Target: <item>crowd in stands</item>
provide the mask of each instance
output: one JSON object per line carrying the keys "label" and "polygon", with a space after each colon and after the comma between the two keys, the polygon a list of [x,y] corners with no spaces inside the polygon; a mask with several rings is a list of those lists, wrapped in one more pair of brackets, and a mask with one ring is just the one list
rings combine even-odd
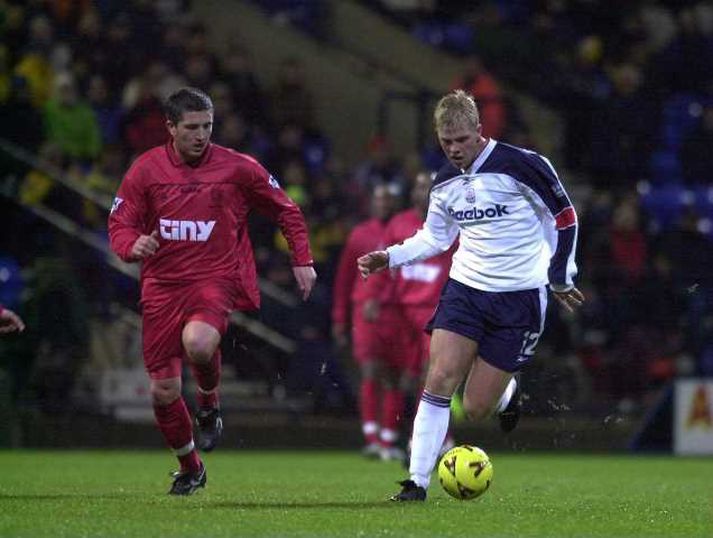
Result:
{"label": "crowd in stands", "polygon": [[[634,403],[677,374],[713,374],[713,234],[713,11],[703,4],[673,9],[656,3],[632,2],[610,9],[609,2],[481,2],[477,3],[425,2],[417,13],[395,13],[389,1],[367,2],[413,28],[414,35],[464,57],[463,72],[451,85],[469,90],[480,103],[486,136],[537,149],[504,86],[522,88],[561,112],[565,125],[562,156],[574,179],[564,178],[565,184],[579,193],[581,286],[589,301],[576,321],[551,309],[544,361],[565,361],[584,374],[594,394]],[[320,282],[306,323],[286,318],[282,310],[268,307],[264,317],[301,342],[304,356],[329,352],[329,304],[334,265],[349,228],[363,217],[369,189],[380,182],[396,185],[405,193],[414,171],[439,162],[425,147],[420,157],[394,155],[386,137],[374,136],[357,166],[346,168],[316,121],[315,106],[299,59],[286,57],[272,86],[263,85],[256,75],[254,60],[237,38],[222,56],[209,49],[206,29],[187,16],[187,5],[180,1],[2,2],[0,61],[0,113],[4,138],[38,156],[44,168],[14,164],[19,198],[26,204],[49,204],[101,235],[107,213],[67,196],[47,172],[47,165],[110,197],[134,156],[167,140],[161,101],[172,89],[188,84],[207,90],[217,110],[213,141],[256,156],[279,180],[307,216]],[[293,289],[284,246],[273,227],[257,218],[251,224],[260,274],[279,286]],[[32,252],[52,248],[52,241],[31,239],[32,250],[4,241],[1,247],[29,266]],[[324,12],[299,13],[302,28],[318,33]],[[499,39],[504,49],[481,46],[495,32],[518,39]],[[496,61],[499,49],[512,52],[516,42],[520,50],[505,62]],[[441,30],[439,41],[428,30],[429,24]],[[40,234],[40,226],[26,228]]]}

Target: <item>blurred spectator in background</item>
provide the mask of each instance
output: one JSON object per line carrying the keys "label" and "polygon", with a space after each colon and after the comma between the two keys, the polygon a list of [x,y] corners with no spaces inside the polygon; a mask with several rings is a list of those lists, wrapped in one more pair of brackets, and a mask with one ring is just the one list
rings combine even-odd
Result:
{"label": "blurred spectator in background", "polygon": [[131,80],[127,85],[124,91],[124,106],[127,110],[124,119],[122,129],[122,138],[131,155],[135,156],[151,148],[164,143],[167,139],[161,92],[163,77],[167,75],[164,64],[154,62],[146,68],[142,75]]}
{"label": "blurred spectator in background", "polygon": [[273,115],[273,121],[278,129],[288,124],[293,124],[309,130],[314,127],[314,111],[313,96],[306,86],[304,79],[305,75],[303,63],[297,57],[290,57],[281,62],[276,82],[271,94]]}
{"label": "blurred spectator in background", "polygon": [[702,184],[713,185],[713,105],[708,105],[703,109],[702,116],[697,126],[687,135],[682,144],[680,157],[685,181],[691,185]]}
{"label": "blurred spectator in background", "polygon": [[221,118],[228,114],[232,113],[235,109],[235,100],[230,87],[228,84],[220,80],[219,80],[210,84],[210,95],[213,96],[213,100],[216,114],[220,114]]}
{"label": "blurred spectator in background", "polygon": [[30,170],[24,178],[19,190],[19,199],[23,204],[34,205],[41,203],[48,197],[53,188],[55,183],[49,174],[59,172],[62,168],[64,159],[61,149],[59,146],[51,142],[45,142],[40,148],[38,156],[38,166]]}
{"label": "blurred spectator in background", "polygon": [[562,104],[565,122],[564,148],[567,165],[577,169],[590,169],[591,163],[592,124],[596,111],[603,107],[603,102],[610,94],[611,84],[601,65],[603,50],[602,40],[597,36],[590,35],[582,39],[577,46],[577,52],[566,77],[556,91],[557,100]]}
{"label": "blurred spectator in background", "polygon": [[505,135],[507,127],[507,110],[500,86],[495,77],[486,70],[480,57],[474,54],[465,58],[463,73],[451,83],[450,89],[461,89],[471,94],[475,99],[480,111],[483,128],[483,136],[500,139]]}
{"label": "blurred spectator in background", "polygon": [[686,7],[679,12],[678,19],[678,33],[672,42],[661,53],[655,60],[652,67],[659,77],[657,81],[666,90],[670,92],[699,92],[708,88],[713,77],[713,37],[710,26],[711,14],[712,7],[702,2],[694,7]]}
{"label": "blurred spectator in background", "polygon": [[39,109],[42,108],[52,92],[52,81],[54,74],[51,66],[45,54],[39,51],[30,51],[23,54],[16,65],[14,71],[15,74],[26,79],[28,83],[32,105]]}
{"label": "blurred spectator in background", "polygon": [[72,39],[75,65],[73,70],[81,76],[85,77],[96,75],[101,76],[107,68],[111,51],[107,49],[105,31],[100,14],[96,9],[88,9],[82,15],[77,25],[76,34]]}
{"label": "blurred spectator in background", "polygon": [[44,130],[43,117],[31,102],[31,93],[26,79],[15,75],[10,82],[9,94],[7,100],[0,105],[0,124],[5,127],[3,138],[32,153],[36,153],[44,139]]}
{"label": "blurred spectator in background", "polygon": [[214,79],[214,75],[209,58],[203,55],[194,54],[187,57],[184,67],[184,72],[187,84],[194,87],[203,88],[209,88]]}
{"label": "blurred spectator in background", "polygon": [[251,58],[247,50],[238,46],[232,46],[222,60],[222,79],[228,83],[232,91],[236,109],[249,123],[263,126],[268,123],[267,112],[268,108],[264,93],[261,88],[253,69]]}
{"label": "blurred spectator in background", "polygon": [[337,346],[343,349],[351,343],[351,356],[358,366],[360,374],[359,405],[362,430],[365,443],[363,454],[368,457],[377,457],[381,454],[380,435],[380,421],[382,413],[388,406],[395,408],[393,394],[387,400],[381,397],[389,395],[389,389],[393,389],[393,382],[385,377],[385,366],[392,357],[383,355],[388,351],[379,334],[378,326],[385,323],[374,308],[367,312],[366,306],[369,301],[367,282],[358,273],[356,260],[361,256],[383,246],[383,236],[387,222],[394,210],[394,199],[385,185],[376,185],[371,194],[371,217],[354,228],[349,236],[340,256],[334,286],[332,312],[332,334]]}
{"label": "blurred spectator in background", "polygon": [[[382,386],[384,403],[382,414],[380,440],[381,447],[380,456],[382,460],[403,459],[403,450],[396,446],[402,430],[407,428],[415,414],[415,407],[420,399],[423,379],[427,364],[430,341],[430,334],[426,333],[426,326],[438,305],[442,290],[447,281],[455,246],[433,257],[415,262],[392,271],[383,271],[369,278],[366,283],[368,300],[364,311],[378,309],[380,322],[377,329],[383,339],[393,343],[389,349],[389,357],[384,358],[385,379],[389,381]],[[410,207],[397,213],[389,220],[382,238],[382,245],[398,244],[411,237],[423,227],[428,209],[432,181],[430,172],[422,170],[414,174],[410,194]],[[448,434],[444,443],[447,449],[453,446],[452,437]]]}
{"label": "blurred spectator in background", "polygon": [[161,47],[156,52],[156,57],[167,66],[174,71],[178,72],[182,70],[185,62],[185,45],[187,41],[187,30],[184,25],[177,23],[173,23],[164,27]]}
{"label": "blurred spectator in background", "polygon": [[216,142],[222,145],[233,148],[240,152],[250,154],[260,158],[262,156],[254,155],[252,150],[250,136],[250,127],[238,113],[233,112],[227,114],[217,126],[217,133],[215,137]]}
{"label": "blurred spectator in background", "polygon": [[655,104],[646,90],[642,88],[643,76],[640,69],[632,64],[622,64],[612,69],[614,94],[593,113],[592,154],[592,167],[599,183],[604,186],[613,187],[631,185],[638,180],[648,177],[648,168],[649,158],[658,140],[651,133],[656,133],[659,125],[659,115]]}
{"label": "blurred spectator in background", "polygon": [[638,286],[648,267],[648,250],[646,238],[640,224],[639,207],[635,196],[630,196],[622,199],[614,211],[609,233],[610,252],[607,258],[611,262],[614,273],[613,279],[627,286],[633,287]]}
{"label": "blurred spectator in background", "polygon": [[[384,185],[388,187],[393,195],[400,199],[407,191],[406,182],[402,173],[402,163],[392,150],[391,143],[384,134],[376,134],[368,142],[366,158],[357,165],[353,180],[363,196],[372,191],[376,186]],[[396,205],[400,205],[399,199]]]}
{"label": "blurred spectator in background", "polygon": [[[135,41],[134,31],[129,16],[125,13],[119,13],[108,21],[103,42],[104,53],[102,57],[103,64],[99,70],[106,78],[110,88],[122,88],[132,75],[139,73],[146,60],[146,56],[138,52]],[[118,55],[116,51],[122,51]]]}
{"label": "blurred spectator in background", "polygon": [[101,131],[102,144],[114,144],[118,142],[120,138],[121,130],[122,110],[115,97],[110,91],[105,80],[101,75],[95,74],[89,78],[87,93],[88,100],[93,110]]}
{"label": "blurred spectator in background", "polygon": [[101,135],[94,111],[79,95],[73,75],[69,73],[64,72],[56,75],[54,79],[54,90],[52,98],[46,103],[44,110],[45,123],[48,141],[59,146],[65,158],[72,161],[87,163],[99,156],[101,148]]}

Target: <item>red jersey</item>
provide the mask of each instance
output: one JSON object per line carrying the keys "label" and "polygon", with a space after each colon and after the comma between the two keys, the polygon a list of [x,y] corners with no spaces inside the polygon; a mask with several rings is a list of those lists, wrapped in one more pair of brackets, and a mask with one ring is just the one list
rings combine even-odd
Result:
{"label": "red jersey", "polygon": [[[455,247],[455,244],[449,250],[432,258],[403,266],[391,271],[385,270],[370,277],[369,290],[376,293],[380,303],[435,308],[438,303],[441,291],[447,280]],[[384,246],[397,244],[414,235],[424,225],[424,219],[418,210],[412,208],[398,213],[389,221],[383,235]]]}
{"label": "red jersey", "polygon": [[350,317],[350,307],[361,304],[369,298],[366,282],[359,274],[357,266],[357,258],[379,248],[384,244],[382,238],[386,225],[378,219],[374,218],[357,225],[352,231],[342,251],[339,262],[334,284],[333,296],[332,319],[334,323],[346,323]]}
{"label": "red jersey", "polygon": [[253,253],[248,234],[247,217],[252,208],[277,221],[290,246],[293,266],[312,265],[307,228],[299,207],[282,191],[274,178],[254,158],[215,144],[209,144],[199,162],[190,164],[184,163],[170,142],[146,152],[138,157],[123,179],[109,217],[109,235],[112,249],[123,261],[135,261],[130,254],[137,237],[158,231],[160,246],[156,253],[143,261],[141,269],[142,280],[151,279],[162,281],[192,281],[222,277],[236,280],[249,297],[255,308],[259,307],[259,293]]}

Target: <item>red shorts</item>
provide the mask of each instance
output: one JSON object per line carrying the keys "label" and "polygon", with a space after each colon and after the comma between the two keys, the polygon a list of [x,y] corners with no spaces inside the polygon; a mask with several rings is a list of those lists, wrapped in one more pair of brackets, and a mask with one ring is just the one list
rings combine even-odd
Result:
{"label": "red shorts", "polygon": [[398,360],[400,343],[397,339],[400,333],[396,327],[399,322],[398,312],[394,306],[388,305],[381,305],[378,318],[375,322],[368,322],[363,319],[361,307],[355,308],[352,313],[352,336],[353,356],[356,362],[360,364],[372,360],[385,363],[390,366],[396,367],[400,366]]}
{"label": "red shorts", "polygon": [[352,325],[351,329],[352,343],[352,355],[355,361],[360,364],[376,359],[378,351],[378,341],[376,336],[377,322],[368,322],[363,319],[360,308],[354,308],[352,314]]}
{"label": "red shorts", "polygon": [[413,306],[406,305],[401,307],[400,313],[404,322],[401,326],[405,333],[400,337],[404,343],[404,356],[403,360],[404,366],[413,376],[420,377],[425,369],[429,358],[430,336],[425,330],[426,325],[433,315],[434,311],[433,307]]}
{"label": "red shorts", "polygon": [[182,342],[182,330],[189,321],[202,321],[216,328],[222,336],[226,331],[230,314],[235,308],[242,296],[242,289],[231,281],[219,279],[197,281],[170,283],[147,280],[142,285],[143,356],[145,367],[151,379],[162,379],[180,377],[185,353]]}

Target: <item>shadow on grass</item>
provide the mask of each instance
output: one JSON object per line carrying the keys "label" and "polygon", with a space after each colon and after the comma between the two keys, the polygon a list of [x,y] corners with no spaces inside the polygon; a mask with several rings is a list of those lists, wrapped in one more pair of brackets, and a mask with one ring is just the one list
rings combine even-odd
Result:
{"label": "shadow on grass", "polygon": [[[193,497],[193,499],[200,500],[201,508],[267,510],[278,509],[282,510],[337,509],[359,510],[363,509],[386,508],[395,505],[386,501],[356,502],[340,501],[342,502],[328,501],[294,502],[266,501],[262,502],[250,501],[223,501],[215,502],[199,497]],[[14,494],[0,493],[0,502],[13,501],[19,501],[23,502],[32,501],[101,500],[126,500],[135,501],[135,497],[124,493],[94,494],[72,493],[24,494]],[[161,496],[148,502],[168,500],[171,496]]]}
{"label": "shadow on grass", "polygon": [[83,499],[87,500],[108,499],[131,499],[131,497],[125,493],[97,494],[79,493],[61,493],[39,494],[12,494],[0,493],[0,502],[5,501],[53,501],[55,500],[60,501],[72,499]]}
{"label": "shadow on grass", "polygon": [[203,505],[203,508],[238,509],[264,510],[277,509],[283,510],[320,509],[326,508],[359,510],[364,509],[383,508],[392,506],[397,503],[390,503],[385,500],[383,501],[361,502],[353,502],[343,501],[339,502],[331,501],[291,502],[268,501],[264,502],[224,501]]}

